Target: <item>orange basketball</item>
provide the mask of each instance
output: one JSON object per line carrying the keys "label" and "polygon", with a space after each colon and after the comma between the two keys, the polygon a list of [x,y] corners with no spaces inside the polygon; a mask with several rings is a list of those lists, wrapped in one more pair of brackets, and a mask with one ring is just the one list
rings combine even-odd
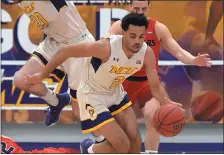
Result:
{"label": "orange basketball", "polygon": [[194,99],[191,106],[191,111],[193,118],[197,121],[209,121],[215,123],[219,122],[223,117],[223,100],[219,94],[215,92],[206,92],[206,93]]}
{"label": "orange basketball", "polygon": [[175,136],[181,132],[182,131],[185,124],[185,112],[182,108],[172,104],[168,104],[161,106],[155,113],[153,117],[153,124],[158,133],[163,136],[167,137],[171,137]]}

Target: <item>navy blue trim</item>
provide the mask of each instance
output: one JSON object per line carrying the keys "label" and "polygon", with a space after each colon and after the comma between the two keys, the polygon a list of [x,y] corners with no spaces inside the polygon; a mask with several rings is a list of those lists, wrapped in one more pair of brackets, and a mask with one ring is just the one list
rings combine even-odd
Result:
{"label": "navy blue trim", "polygon": [[84,121],[81,121],[81,124],[82,130],[87,130],[93,128],[109,119],[113,118],[113,117],[109,111],[107,112],[105,112],[98,114],[96,119],[92,121],[92,120],[89,119]]}
{"label": "navy blue trim", "polygon": [[120,103],[119,105],[114,105],[108,108],[111,113],[116,111],[120,109],[120,108],[124,106],[128,103],[130,102],[130,100],[127,94],[124,96],[124,98]]}
{"label": "navy blue trim", "polygon": [[36,55],[42,62],[43,63],[46,65],[48,62],[41,54],[37,52],[33,52],[33,55]]}
{"label": "navy blue trim", "polygon": [[77,99],[77,90],[70,89],[70,94],[73,98]]}
{"label": "navy blue trim", "polygon": [[57,10],[59,12],[62,7],[66,5],[67,7],[67,2],[66,4],[65,0],[50,0],[54,6]]}
{"label": "navy blue trim", "polygon": [[102,63],[102,60],[98,58],[94,57],[92,57],[90,63],[91,63],[93,67],[95,72],[97,72],[97,71]]}
{"label": "navy blue trim", "polygon": [[[64,78],[65,74],[64,72],[58,69],[54,69],[52,73],[53,74],[55,75],[61,80]],[[48,62],[41,54],[37,52],[33,52],[33,55],[36,55],[42,62],[43,63],[46,65]]]}

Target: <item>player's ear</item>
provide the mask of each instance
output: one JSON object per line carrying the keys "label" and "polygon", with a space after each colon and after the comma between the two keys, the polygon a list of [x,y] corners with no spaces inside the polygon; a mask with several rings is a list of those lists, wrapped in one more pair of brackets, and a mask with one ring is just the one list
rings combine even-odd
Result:
{"label": "player's ear", "polygon": [[131,12],[133,11],[132,6],[129,2],[128,7],[128,11]]}
{"label": "player's ear", "polygon": [[148,10],[150,10],[151,6],[151,1],[150,4],[148,6]]}

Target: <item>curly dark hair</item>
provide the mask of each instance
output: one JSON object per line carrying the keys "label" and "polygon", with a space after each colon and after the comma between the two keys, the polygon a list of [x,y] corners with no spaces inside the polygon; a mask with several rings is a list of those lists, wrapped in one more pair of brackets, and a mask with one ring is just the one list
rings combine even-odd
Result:
{"label": "curly dark hair", "polygon": [[127,31],[129,27],[129,25],[140,26],[145,26],[146,30],[147,28],[149,23],[148,22],[147,16],[146,18],[143,14],[132,13],[130,13],[128,14],[122,18],[121,22],[121,26],[124,31]]}
{"label": "curly dark hair", "polygon": [[134,4],[133,3],[133,1],[148,1],[148,6],[150,4],[150,0],[130,0],[130,5]]}

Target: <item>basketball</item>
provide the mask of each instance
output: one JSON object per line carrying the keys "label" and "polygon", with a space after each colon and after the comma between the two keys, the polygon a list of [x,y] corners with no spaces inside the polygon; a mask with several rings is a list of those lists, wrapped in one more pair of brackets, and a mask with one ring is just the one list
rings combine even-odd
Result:
{"label": "basketball", "polygon": [[159,134],[165,137],[172,137],[177,135],[182,131],[185,124],[185,111],[180,107],[176,105],[171,104],[168,104],[161,106],[155,113],[153,117],[153,124],[155,128]]}
{"label": "basketball", "polygon": [[209,121],[215,123],[219,122],[223,117],[223,101],[221,97],[218,93],[214,92],[206,92],[206,93],[194,99],[191,106],[191,111],[193,118],[197,121]]}

